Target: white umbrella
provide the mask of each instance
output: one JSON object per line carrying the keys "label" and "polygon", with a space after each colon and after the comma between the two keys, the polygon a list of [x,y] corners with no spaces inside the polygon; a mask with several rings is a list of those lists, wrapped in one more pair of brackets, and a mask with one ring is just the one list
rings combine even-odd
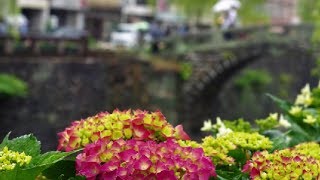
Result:
{"label": "white umbrella", "polygon": [[213,11],[216,12],[221,12],[230,10],[232,8],[240,8],[241,4],[238,0],[221,0],[217,2],[212,8]]}

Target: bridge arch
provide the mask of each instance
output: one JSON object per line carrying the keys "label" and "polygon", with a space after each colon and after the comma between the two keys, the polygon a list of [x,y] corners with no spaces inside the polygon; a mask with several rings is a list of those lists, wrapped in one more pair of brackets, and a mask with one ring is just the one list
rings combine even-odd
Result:
{"label": "bridge arch", "polygon": [[214,109],[214,101],[224,85],[228,80],[251,63],[261,60],[266,54],[271,53],[274,49],[283,51],[286,53],[294,52],[309,53],[310,46],[309,39],[306,38],[302,41],[297,39],[279,38],[273,39],[264,39],[252,42],[241,42],[231,45],[233,46],[199,50],[194,51],[188,54],[185,58],[193,67],[193,73],[190,79],[185,82],[182,87],[181,100],[180,115],[179,119],[184,125],[187,131],[195,138],[200,137],[199,130],[203,126],[203,121],[212,117]]}

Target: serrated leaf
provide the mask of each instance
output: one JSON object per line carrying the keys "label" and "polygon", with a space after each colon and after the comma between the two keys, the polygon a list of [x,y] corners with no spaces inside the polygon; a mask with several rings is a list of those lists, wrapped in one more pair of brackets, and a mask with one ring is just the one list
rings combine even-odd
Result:
{"label": "serrated leaf", "polygon": [[40,143],[36,138],[36,137],[31,134],[18,137],[11,140],[9,140],[9,134],[8,134],[0,145],[0,149],[3,149],[3,147],[7,146],[10,150],[19,152],[23,152],[27,155],[29,155],[33,157],[35,157],[39,155],[41,150],[40,149]]}
{"label": "serrated leaf", "polygon": [[31,164],[24,169],[18,170],[16,179],[20,179],[22,180],[25,179],[34,179],[42,172],[56,163],[60,161],[70,154],[74,153],[76,152],[49,152],[35,158],[32,164]]}
{"label": "serrated leaf", "polygon": [[40,166],[47,165],[55,163],[60,160],[64,159],[65,157],[70,155],[76,152],[74,151],[70,152],[66,152],[52,151],[53,152],[48,152],[44,154],[38,156],[33,159],[29,166],[30,167],[36,166]]}

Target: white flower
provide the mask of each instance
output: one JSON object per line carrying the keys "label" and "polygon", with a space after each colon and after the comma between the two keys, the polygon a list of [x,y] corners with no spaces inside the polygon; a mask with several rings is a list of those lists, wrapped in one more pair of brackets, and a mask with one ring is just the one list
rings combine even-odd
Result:
{"label": "white flower", "polygon": [[291,107],[291,109],[289,111],[290,114],[295,116],[300,114],[302,112],[302,108],[298,106],[295,106]]}
{"label": "white flower", "polygon": [[310,87],[310,86],[311,85],[307,84],[305,86],[301,91],[302,94],[305,95],[311,94]]}
{"label": "white flower", "polygon": [[204,121],[204,125],[201,129],[201,131],[210,131],[214,128],[213,127],[211,120],[210,119],[206,121]]}
{"label": "white flower", "polygon": [[216,125],[213,126],[217,129],[218,129],[217,137],[219,137],[227,134],[231,132],[234,132],[230,129],[225,127],[225,125],[222,121],[220,117],[217,117],[216,121],[217,121]]}
{"label": "white flower", "polygon": [[285,128],[290,128],[291,126],[291,125],[288,120],[284,118],[282,114],[281,113],[279,121],[279,125]]}
{"label": "white flower", "polygon": [[311,94],[299,94],[296,99],[295,104],[296,105],[304,105],[302,106],[307,107],[312,104],[313,98],[312,99]]}
{"label": "white flower", "polygon": [[278,113],[271,113],[270,115],[269,113],[269,118],[277,120],[278,118]]}
{"label": "white flower", "polygon": [[303,122],[307,123],[308,124],[312,124],[316,122],[316,118],[312,117],[314,116],[308,115],[307,116],[304,120],[303,118]]}
{"label": "white flower", "polygon": [[306,107],[312,104],[313,100],[310,88],[310,85],[309,84],[305,84],[307,85],[301,90],[301,94],[298,95],[295,101],[295,105],[304,105],[302,106]]}
{"label": "white flower", "polygon": [[234,132],[230,129],[225,127],[226,126],[221,126],[218,130],[218,132],[216,136],[219,137],[226,135],[232,132]]}

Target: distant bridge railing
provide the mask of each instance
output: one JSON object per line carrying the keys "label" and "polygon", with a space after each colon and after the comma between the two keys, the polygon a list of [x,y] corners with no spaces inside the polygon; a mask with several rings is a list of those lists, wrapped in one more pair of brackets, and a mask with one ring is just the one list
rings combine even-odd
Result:
{"label": "distant bridge railing", "polygon": [[[166,56],[175,55],[179,55],[187,53],[198,49],[204,46],[219,46],[225,44],[229,42],[240,41],[253,41],[259,39],[263,39],[275,37],[281,37],[294,38],[298,40],[301,39],[310,38],[310,35],[313,30],[313,25],[303,24],[301,25],[269,25],[246,27],[233,29],[226,32],[223,32],[219,30],[212,30],[204,32],[195,33],[191,33],[184,36],[178,36],[167,38],[162,41],[163,45],[162,51],[162,55]],[[231,39],[227,41],[223,39],[223,33],[227,33],[231,34]]]}
{"label": "distant bridge railing", "polygon": [[10,36],[4,35],[0,35],[0,56],[8,56],[41,55],[48,55],[52,56],[61,55],[86,55],[88,52],[88,37],[71,38],[47,36],[48,35],[23,35],[16,38]]}

